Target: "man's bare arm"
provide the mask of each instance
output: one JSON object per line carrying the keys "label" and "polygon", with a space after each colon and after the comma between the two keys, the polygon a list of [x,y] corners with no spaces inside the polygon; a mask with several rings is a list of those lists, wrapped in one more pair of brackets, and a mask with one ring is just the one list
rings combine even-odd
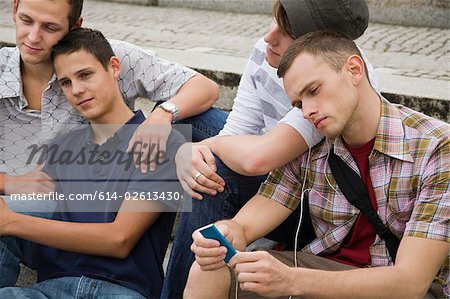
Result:
{"label": "man's bare arm", "polygon": [[[243,232],[243,236],[245,239],[245,246],[266,235],[285,220],[286,220],[293,211],[275,201],[259,195],[255,195],[246,203],[232,220],[240,226]],[[245,247],[239,249],[244,250]]]}
{"label": "man's bare arm", "polygon": [[[0,236],[11,235],[37,243],[63,250],[71,251],[86,254],[119,258],[126,258],[140,238],[156,220],[160,213],[158,212],[131,212],[119,211],[114,221],[107,223],[81,223],[52,220],[29,216],[13,212],[8,210],[3,200],[0,197]],[[128,204],[137,204],[130,201],[124,201],[123,208],[129,210]]]}
{"label": "man's bare arm", "polygon": [[399,249],[395,266],[364,268],[342,271],[331,271],[289,267],[276,259],[266,252],[246,252],[236,256],[232,261],[232,266],[236,272],[241,288],[247,291],[255,292],[261,295],[273,297],[295,295],[304,298],[417,298],[423,298],[427,292],[433,280],[448,254],[449,250],[449,242],[413,237],[403,237]]}
{"label": "man's bare arm", "polygon": [[[303,137],[291,126],[284,124],[279,124],[266,134],[258,136],[254,135],[222,136],[213,137],[192,145],[192,160],[191,167],[188,169],[177,164],[178,173],[183,175],[178,178],[185,183],[183,187],[193,198],[198,199],[202,198],[201,194],[196,192],[207,193],[214,196],[218,192],[222,192],[224,184],[223,179],[217,176],[215,168],[211,167],[215,160],[212,154],[216,154],[226,165],[236,172],[243,175],[252,176],[266,174],[272,170],[286,164],[307,150],[308,146]],[[196,173],[203,174],[197,179],[193,181],[192,176]]]}
{"label": "man's bare arm", "polygon": [[11,176],[4,173],[0,173],[0,194],[23,194],[38,193],[43,194],[48,193],[54,191],[55,185],[53,179],[49,175],[42,171],[43,165],[39,165],[34,169],[24,174],[16,176]]}
{"label": "man's bare arm", "polygon": [[[155,150],[150,150],[152,144],[157,145],[160,152],[166,152],[167,140],[171,131],[171,124],[173,121],[173,114],[162,109],[155,109],[141,125],[137,129],[130,140],[127,150],[129,152],[134,152],[135,164],[139,166],[144,174],[149,170],[154,171],[157,164],[156,162],[157,154]],[[213,81],[200,74],[197,74],[188,80],[169,101],[175,104],[178,108],[178,113],[177,120],[179,120],[197,115],[207,110],[217,101],[219,93],[218,85]]]}
{"label": "man's bare arm", "polygon": [[263,135],[222,136],[214,137],[203,142],[209,146],[214,154],[215,154],[229,167],[240,174],[252,176],[265,174],[276,168],[281,167],[309,149],[304,138],[300,135],[296,129],[286,124],[279,124],[274,128]]}
{"label": "man's bare arm", "polygon": [[217,101],[219,94],[219,90],[218,86],[215,82],[201,74],[197,74],[186,82],[185,82],[176,95],[169,100],[178,106],[179,110],[178,119],[180,120],[197,115],[209,109]]}
{"label": "man's bare arm", "polygon": [[389,267],[368,268],[336,272],[305,269],[294,269],[299,276],[293,275],[295,279],[295,290],[293,294],[303,295],[307,298],[423,298],[448,254],[449,242],[413,237],[404,237],[401,242],[398,253],[395,266]]}

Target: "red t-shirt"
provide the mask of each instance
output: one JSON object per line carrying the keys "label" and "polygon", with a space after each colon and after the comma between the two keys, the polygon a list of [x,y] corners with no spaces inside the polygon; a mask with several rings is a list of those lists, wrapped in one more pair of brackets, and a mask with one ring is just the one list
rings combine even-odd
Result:
{"label": "red t-shirt", "polygon": [[[364,267],[367,265],[371,265],[371,257],[369,252],[369,248],[374,242],[376,233],[371,224],[366,219],[361,212],[351,230],[344,240],[339,249],[334,253],[328,256],[327,257],[333,260],[356,267]],[[375,138],[359,148],[352,148],[347,145],[346,146],[353,157],[360,171],[362,180],[364,183],[369,194],[372,207],[376,212],[377,208],[377,204],[370,176],[369,166],[369,162],[368,158],[373,148]]]}

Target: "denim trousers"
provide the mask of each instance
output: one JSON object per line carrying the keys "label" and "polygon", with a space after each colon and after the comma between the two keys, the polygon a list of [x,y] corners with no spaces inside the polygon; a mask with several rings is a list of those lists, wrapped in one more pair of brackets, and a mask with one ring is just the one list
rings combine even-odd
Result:
{"label": "denim trousers", "polygon": [[[37,269],[36,244],[31,242],[14,237],[8,236],[0,237],[0,288],[15,286],[20,270],[20,262],[33,269]],[[225,112],[215,108],[211,108],[202,114],[183,120],[178,123],[190,125],[192,128],[192,141],[196,142],[217,135],[224,125],[228,114]],[[45,218],[49,218],[52,213],[32,212],[25,213],[32,216]],[[0,298],[15,298],[13,297],[4,297],[0,295]]]}
{"label": "denim trousers", "polygon": [[64,277],[46,280],[23,288],[17,287],[10,287],[0,288],[0,298],[15,298],[19,299],[24,298],[42,299],[46,298],[51,299],[72,298],[77,299],[92,299],[96,298],[109,299],[117,298],[126,299],[145,299],[145,297],[138,292],[120,285],[101,280],[91,278],[84,276],[79,277]]}
{"label": "denim trousers", "polygon": [[175,124],[183,124],[191,126],[192,133],[191,137],[192,142],[198,142],[208,138],[217,135],[221,131],[225,124],[226,120],[228,116],[228,113],[216,108],[211,108],[203,113],[189,118],[183,119]]}

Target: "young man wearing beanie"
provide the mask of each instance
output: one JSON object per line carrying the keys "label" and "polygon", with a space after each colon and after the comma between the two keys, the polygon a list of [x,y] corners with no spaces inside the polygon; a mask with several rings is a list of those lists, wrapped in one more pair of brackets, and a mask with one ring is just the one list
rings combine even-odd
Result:
{"label": "young man wearing beanie", "polygon": [[[368,25],[369,13],[365,0],[337,1],[313,0],[280,0],[274,2],[273,16],[274,20],[270,30],[264,38],[258,41],[244,71],[231,112],[224,127],[219,136],[194,145],[188,144],[181,148],[192,152],[193,162],[177,161],[178,176],[185,189],[197,200],[192,200],[192,212],[182,213],[175,238],[163,291],[163,298],[180,298],[194,257],[190,250],[192,232],[199,227],[220,219],[233,217],[238,210],[254,195],[270,170],[285,164],[320,141],[322,135],[307,121],[302,119],[300,109],[293,109],[280,78],[276,74],[278,65],[284,52],[295,39],[309,31],[320,30],[337,30],[355,39],[363,34]],[[291,246],[292,234],[284,233],[284,229],[280,228],[280,233],[274,232],[268,237]],[[372,68],[368,68],[372,85],[377,90],[377,84]],[[290,227],[289,223],[297,221],[294,216],[284,224]]]}
{"label": "young man wearing beanie", "polygon": [[[368,79],[365,64],[359,50],[353,41],[339,33],[319,31],[309,33],[296,40],[286,52],[281,61],[278,72],[293,104],[302,108],[303,117],[311,122],[326,138],[310,150],[284,166],[272,171],[255,196],[231,220],[219,221],[216,225],[237,250],[244,250],[248,243],[268,233],[304,203],[304,194],[308,194],[310,214],[316,238],[299,251],[270,251],[238,252],[229,260],[230,271],[223,261],[227,249],[216,241],[204,238],[197,230],[193,235],[192,249],[196,256],[185,291],[185,298],[289,298],[380,298],[443,298],[449,295],[450,138],[450,125],[403,106],[392,104],[374,91]],[[238,284],[243,292],[229,291]],[[231,281],[231,276],[236,276],[236,284]]]}

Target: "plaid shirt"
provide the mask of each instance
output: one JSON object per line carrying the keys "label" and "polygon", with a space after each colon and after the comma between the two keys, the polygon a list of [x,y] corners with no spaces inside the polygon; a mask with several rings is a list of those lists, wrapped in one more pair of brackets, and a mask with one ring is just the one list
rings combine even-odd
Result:
{"label": "plaid shirt", "polygon": [[[394,105],[383,99],[381,103],[381,116],[373,150],[369,157],[370,173],[377,202],[379,218],[397,237],[409,236],[449,241],[450,192],[450,125],[402,106]],[[309,192],[309,205],[311,217],[317,238],[301,251],[313,254],[330,254],[337,250],[355,223],[359,210],[348,202],[340,190],[333,177],[327,161],[330,144],[324,140],[311,150],[308,167],[308,153],[304,154],[283,167],[273,171],[261,186],[258,194],[276,201],[290,209],[294,210],[300,202],[302,190]],[[370,248],[371,264],[375,267],[393,265],[383,239],[377,236]],[[359,174],[358,167],[341,139],[337,138],[334,143],[334,153],[339,156]],[[444,285],[444,292],[449,295],[449,255],[438,273],[437,281]],[[302,189],[302,185],[306,172],[306,183]]]}

